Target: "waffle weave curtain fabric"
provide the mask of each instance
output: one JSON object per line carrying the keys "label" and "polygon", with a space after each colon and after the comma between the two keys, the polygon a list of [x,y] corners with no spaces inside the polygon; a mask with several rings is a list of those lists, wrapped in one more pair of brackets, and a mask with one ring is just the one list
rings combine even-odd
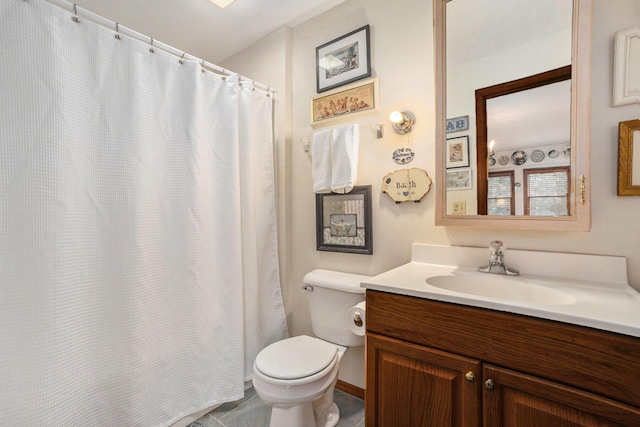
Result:
{"label": "waffle weave curtain fabric", "polygon": [[113,31],[85,20],[74,22],[70,13],[43,0],[8,0],[0,3],[0,43],[5,60],[0,61],[0,326],[0,425],[95,426],[163,426],[206,407],[241,397],[257,351],[287,334],[278,273],[273,155],[272,98],[233,77],[224,79],[189,60],[180,65],[178,58],[130,38],[115,38]]}

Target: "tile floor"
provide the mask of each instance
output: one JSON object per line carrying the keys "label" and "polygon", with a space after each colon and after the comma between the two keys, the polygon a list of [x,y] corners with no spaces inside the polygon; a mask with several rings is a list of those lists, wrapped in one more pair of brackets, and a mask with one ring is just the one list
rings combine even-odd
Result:
{"label": "tile floor", "polygon": [[[263,403],[252,388],[245,392],[245,398],[238,401],[224,404],[216,409],[190,424],[188,427],[268,427],[270,418],[271,410],[268,406]],[[336,403],[340,410],[341,416],[337,427],[364,427],[364,402],[360,399],[336,389],[334,396]]]}

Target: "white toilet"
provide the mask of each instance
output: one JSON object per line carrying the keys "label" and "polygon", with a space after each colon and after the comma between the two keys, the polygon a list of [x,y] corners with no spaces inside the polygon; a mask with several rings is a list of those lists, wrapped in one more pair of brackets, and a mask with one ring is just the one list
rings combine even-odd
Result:
{"label": "white toilet", "polygon": [[303,335],[285,339],[270,345],[261,351],[256,358],[253,371],[253,386],[259,397],[272,408],[270,427],[333,427],[338,423],[340,414],[337,406],[332,399],[341,360],[348,347],[360,346],[364,344],[364,337],[355,334],[349,328],[350,319],[347,312],[353,306],[364,300],[364,289],[360,287],[360,282],[368,278],[367,276],[317,269],[304,276],[304,287],[308,299],[313,332],[318,338]]}

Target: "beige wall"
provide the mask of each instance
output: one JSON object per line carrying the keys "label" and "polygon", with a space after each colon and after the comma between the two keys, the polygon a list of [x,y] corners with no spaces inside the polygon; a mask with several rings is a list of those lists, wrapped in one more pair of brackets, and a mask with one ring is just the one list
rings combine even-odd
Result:
{"label": "beige wall", "polygon": [[[374,275],[409,261],[411,242],[477,246],[486,247],[492,239],[503,239],[510,248],[616,255],[625,256],[628,261],[630,283],[640,290],[640,197],[616,197],[617,149],[617,125],[619,121],[640,118],[640,104],[611,108],[613,36],[615,31],[640,23],[640,3],[636,0],[595,0],[592,80],[593,80],[591,167],[593,231],[585,233],[495,230],[434,226],[434,190],[419,203],[396,204],[380,191],[382,176],[399,168],[390,158],[394,149],[408,145],[407,138],[392,133],[387,117],[393,109],[408,109],[415,113],[418,121],[409,146],[417,153],[411,166],[426,169],[432,177],[435,172],[432,11],[430,2],[422,0],[350,0],[335,8],[294,28],[290,37],[278,33],[221,65],[279,88],[279,103],[291,103],[288,107],[279,105],[279,114],[287,114],[281,126],[292,131],[278,140],[281,203],[280,226],[283,260],[283,285],[292,335],[311,333],[308,311],[301,285],[304,274],[317,267]],[[302,141],[314,133],[309,124],[309,100],[315,93],[315,47],[366,24],[371,25],[372,69],[380,84],[380,111],[353,120],[361,125],[359,185],[373,185],[374,256],[315,251],[315,202],[310,174],[311,158],[302,148]],[[349,350],[340,374],[343,380],[363,388],[363,348]],[[385,138],[375,139],[371,126],[374,122],[385,124]]]}

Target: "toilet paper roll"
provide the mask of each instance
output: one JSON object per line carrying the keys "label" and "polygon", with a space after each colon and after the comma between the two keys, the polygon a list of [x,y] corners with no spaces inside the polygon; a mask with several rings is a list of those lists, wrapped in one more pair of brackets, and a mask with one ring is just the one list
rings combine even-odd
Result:
{"label": "toilet paper roll", "polygon": [[366,325],[365,321],[366,315],[366,302],[362,301],[348,310],[349,328],[353,333],[359,336],[365,336]]}

